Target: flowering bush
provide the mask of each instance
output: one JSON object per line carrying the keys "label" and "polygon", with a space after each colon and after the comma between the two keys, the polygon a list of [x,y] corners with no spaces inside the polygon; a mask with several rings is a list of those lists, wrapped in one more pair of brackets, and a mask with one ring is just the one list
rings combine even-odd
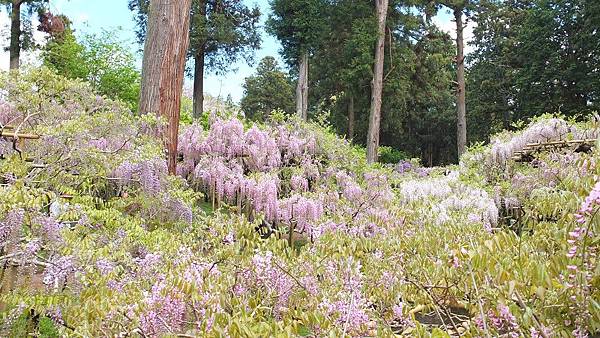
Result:
{"label": "flowering bush", "polygon": [[212,116],[208,125],[191,124],[181,130],[178,176],[167,176],[161,145],[151,130],[160,121],[148,116],[135,117],[119,103],[95,96],[85,84],[60,78],[44,69],[26,72],[18,79],[2,76],[2,90],[16,94],[1,96],[0,118],[28,133],[39,133],[43,138],[20,143],[21,148],[4,152],[0,164],[0,261],[2,267],[0,336],[23,336],[51,332],[55,336],[357,336],[505,336],[562,337],[594,335],[600,331],[597,248],[600,200],[598,150],[575,152],[569,148],[540,152],[533,163],[516,163],[499,148],[514,150],[543,132],[562,137],[563,132],[591,134],[592,122],[570,125],[555,119],[537,121],[532,130],[502,136],[505,141],[472,150],[457,167],[422,169],[411,163],[390,167],[366,165],[363,152],[318,126],[293,119],[254,125],[240,118]]}

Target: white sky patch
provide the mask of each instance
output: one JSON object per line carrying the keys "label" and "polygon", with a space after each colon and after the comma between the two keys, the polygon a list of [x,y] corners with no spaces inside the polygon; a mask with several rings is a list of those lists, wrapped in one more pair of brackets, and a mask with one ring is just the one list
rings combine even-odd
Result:
{"label": "white sky patch", "polygon": [[[0,14],[0,30],[2,38],[0,40],[0,70],[5,71],[9,71],[10,59],[10,54],[8,50],[10,43],[10,20],[7,14],[3,10]],[[40,55],[40,50],[31,50],[25,51],[21,51],[20,59],[21,65],[41,65],[42,61]],[[41,45],[45,44],[45,40],[46,34],[37,30],[39,23],[37,17],[34,17],[32,22],[33,32],[33,37],[36,44]]]}
{"label": "white sky patch", "polygon": [[86,13],[79,13],[73,20],[74,24],[77,25],[85,25],[89,22],[90,18],[88,14]]}
{"label": "white sky patch", "polygon": [[0,70],[9,70],[9,53],[7,49],[9,45],[10,33],[10,21],[8,17],[5,12],[0,12],[0,35],[3,37],[0,41],[1,48],[0,49]]}
{"label": "white sky patch", "polygon": [[[434,17],[432,21],[437,26],[443,31],[449,34],[454,41],[456,38],[456,24],[454,21],[454,15],[449,13],[447,9],[442,9],[438,15]],[[473,39],[473,30],[476,25],[476,23],[471,20],[468,20],[463,14],[463,21],[467,22],[466,28],[465,26],[463,33],[465,44],[465,55],[470,53],[475,49],[470,43]]]}

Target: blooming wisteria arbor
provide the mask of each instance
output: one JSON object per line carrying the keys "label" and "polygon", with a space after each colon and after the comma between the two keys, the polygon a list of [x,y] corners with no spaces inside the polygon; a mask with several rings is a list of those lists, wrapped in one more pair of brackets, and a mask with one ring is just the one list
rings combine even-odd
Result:
{"label": "blooming wisteria arbor", "polygon": [[[567,139],[596,136],[597,120],[574,124],[560,119],[540,119],[523,131],[499,136],[502,140],[467,152],[460,165],[446,168],[422,168],[415,162],[403,162],[393,166],[367,165],[364,153],[321,127],[292,118],[257,125],[233,116],[211,116],[209,123],[184,126],[179,135],[177,176],[168,175],[161,140],[151,133],[159,122],[154,116],[135,117],[120,104],[97,96],[83,83],[63,79],[44,69],[24,72],[20,78],[0,77],[0,121],[41,137],[22,144],[18,154],[8,143],[0,158],[0,306],[0,336],[99,336],[339,336],[364,337],[386,336],[432,336],[581,337],[599,333],[598,267],[599,149],[561,147],[537,151],[531,162],[513,162],[509,153],[543,136]],[[10,97],[3,95],[12,88],[22,88]]]}

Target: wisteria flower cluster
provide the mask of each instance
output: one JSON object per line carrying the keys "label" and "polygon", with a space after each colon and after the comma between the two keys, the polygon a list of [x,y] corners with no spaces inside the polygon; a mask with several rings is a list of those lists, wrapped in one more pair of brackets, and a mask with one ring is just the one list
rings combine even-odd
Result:
{"label": "wisteria flower cluster", "polygon": [[496,139],[492,141],[490,153],[488,160],[493,163],[504,165],[508,159],[512,157],[515,152],[523,149],[530,143],[546,142],[566,139],[567,135],[570,131],[570,125],[565,121],[558,118],[544,120],[534,123],[524,130],[506,141]]}
{"label": "wisteria flower cluster", "polygon": [[521,337],[520,328],[515,317],[507,305],[499,304],[496,311],[490,310],[486,315],[486,319],[480,316],[475,319],[476,325],[482,330],[486,330],[488,325],[499,334],[509,337],[516,338]]}

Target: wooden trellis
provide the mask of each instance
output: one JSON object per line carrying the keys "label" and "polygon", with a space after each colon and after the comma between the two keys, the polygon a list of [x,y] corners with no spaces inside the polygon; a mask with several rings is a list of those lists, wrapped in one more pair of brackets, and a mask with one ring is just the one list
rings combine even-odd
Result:
{"label": "wooden trellis", "polygon": [[560,149],[568,147],[576,146],[576,150],[585,151],[589,150],[595,145],[596,139],[580,139],[578,140],[564,140],[544,142],[532,143],[528,143],[522,150],[514,152],[512,155],[512,159],[518,162],[530,162],[533,158],[533,153],[544,151],[556,149]]}
{"label": "wooden trellis", "polygon": [[39,139],[41,135],[29,133],[21,133],[19,129],[12,126],[8,125],[6,126],[0,126],[0,138],[7,138],[12,139],[13,148],[22,158],[22,154],[21,150],[24,140],[32,139]]}

